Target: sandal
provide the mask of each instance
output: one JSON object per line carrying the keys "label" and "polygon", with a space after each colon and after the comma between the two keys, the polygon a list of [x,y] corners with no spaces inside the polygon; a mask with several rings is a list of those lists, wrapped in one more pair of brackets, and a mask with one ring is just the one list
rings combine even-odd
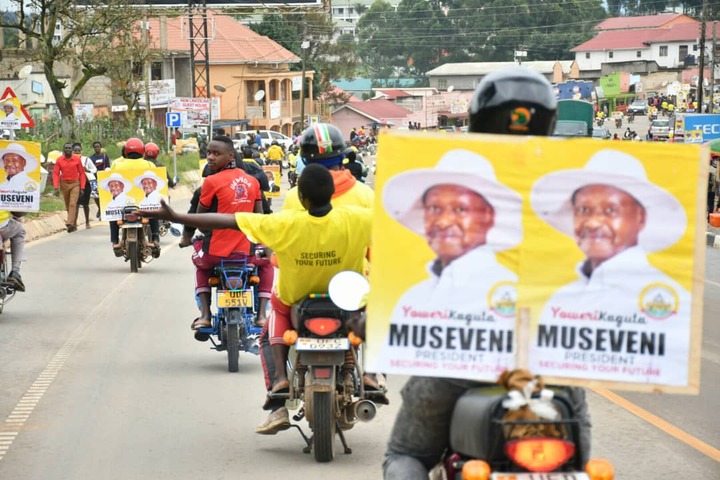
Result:
{"label": "sandal", "polygon": [[207,327],[211,327],[212,325],[210,321],[204,320],[203,321],[200,317],[196,317],[191,324],[191,329],[193,330],[197,330],[200,328]]}
{"label": "sandal", "polygon": [[278,382],[274,385],[273,385],[271,389],[271,393],[275,394],[276,393],[288,393],[289,391],[289,382],[288,380],[285,380]]}

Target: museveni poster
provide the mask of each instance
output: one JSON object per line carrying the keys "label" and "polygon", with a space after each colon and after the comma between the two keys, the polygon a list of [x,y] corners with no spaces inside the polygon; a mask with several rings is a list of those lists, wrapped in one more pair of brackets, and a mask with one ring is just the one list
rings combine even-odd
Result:
{"label": "museveni poster", "polygon": [[591,383],[636,390],[698,391],[704,255],[704,199],[707,180],[708,153],[701,146],[477,135],[451,136],[384,134],[378,164],[368,323],[368,370],[380,372],[494,381],[503,370],[522,366],[555,382],[581,385]]}
{"label": "museveni poster", "polygon": [[167,200],[168,196],[167,176],[165,167],[157,167],[153,168],[118,170],[114,171],[110,170],[98,172],[98,189],[102,221],[114,221],[122,219],[122,209],[126,206],[137,206],[142,210],[154,210],[160,208],[160,199]]}

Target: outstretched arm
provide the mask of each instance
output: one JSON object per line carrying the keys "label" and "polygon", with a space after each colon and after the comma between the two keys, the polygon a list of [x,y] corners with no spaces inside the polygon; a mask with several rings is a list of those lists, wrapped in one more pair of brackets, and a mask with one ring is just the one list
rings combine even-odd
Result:
{"label": "outstretched arm", "polygon": [[141,216],[147,217],[163,219],[189,226],[204,229],[234,229],[239,230],[234,214],[205,213],[185,214],[176,212],[162,200],[160,209],[154,210],[142,210],[138,212]]}

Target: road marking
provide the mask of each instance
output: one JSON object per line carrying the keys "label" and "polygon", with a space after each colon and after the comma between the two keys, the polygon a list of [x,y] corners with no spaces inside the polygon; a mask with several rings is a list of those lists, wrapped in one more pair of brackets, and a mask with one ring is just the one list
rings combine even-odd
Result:
{"label": "road marking", "polygon": [[712,285],[716,287],[720,287],[720,283],[713,281],[705,279],[704,282],[710,285]]}
{"label": "road marking", "polygon": [[90,326],[96,322],[99,317],[98,312],[116,292],[120,290],[128,280],[135,277],[131,276],[126,277],[117,285],[108,294],[87,316],[85,320],[76,329],[65,343],[55,354],[35,380],[28,388],[9,415],[5,419],[5,426],[14,430],[12,431],[3,431],[0,424],[0,462],[2,460],[16,439],[19,431],[23,428],[37,405],[74,351],[81,342]]}
{"label": "road marking", "polygon": [[713,447],[662,419],[645,410],[631,402],[609,390],[601,388],[592,388],[594,392],[658,428],[673,437],[704,454],[716,461],[720,462],[720,450]]}

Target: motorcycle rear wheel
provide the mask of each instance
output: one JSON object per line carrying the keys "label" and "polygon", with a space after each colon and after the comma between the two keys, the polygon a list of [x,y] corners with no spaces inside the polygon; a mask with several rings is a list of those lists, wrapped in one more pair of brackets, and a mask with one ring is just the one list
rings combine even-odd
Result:
{"label": "motorcycle rear wheel", "polygon": [[313,392],[313,451],[314,457],[317,462],[331,462],[334,458],[334,454],[335,418],[333,412],[333,398],[334,392]]}
{"label": "motorcycle rear wheel", "polygon": [[225,323],[226,333],[226,346],[228,361],[228,371],[234,373],[239,371],[239,352],[240,348],[239,331],[239,324],[238,326],[240,312],[235,309],[227,309],[225,312],[226,318],[236,323],[232,324]]}
{"label": "motorcycle rear wheel", "polygon": [[138,271],[139,257],[138,250],[138,246],[137,242],[130,242],[128,245],[128,255],[130,259],[130,265],[131,273],[135,273]]}

